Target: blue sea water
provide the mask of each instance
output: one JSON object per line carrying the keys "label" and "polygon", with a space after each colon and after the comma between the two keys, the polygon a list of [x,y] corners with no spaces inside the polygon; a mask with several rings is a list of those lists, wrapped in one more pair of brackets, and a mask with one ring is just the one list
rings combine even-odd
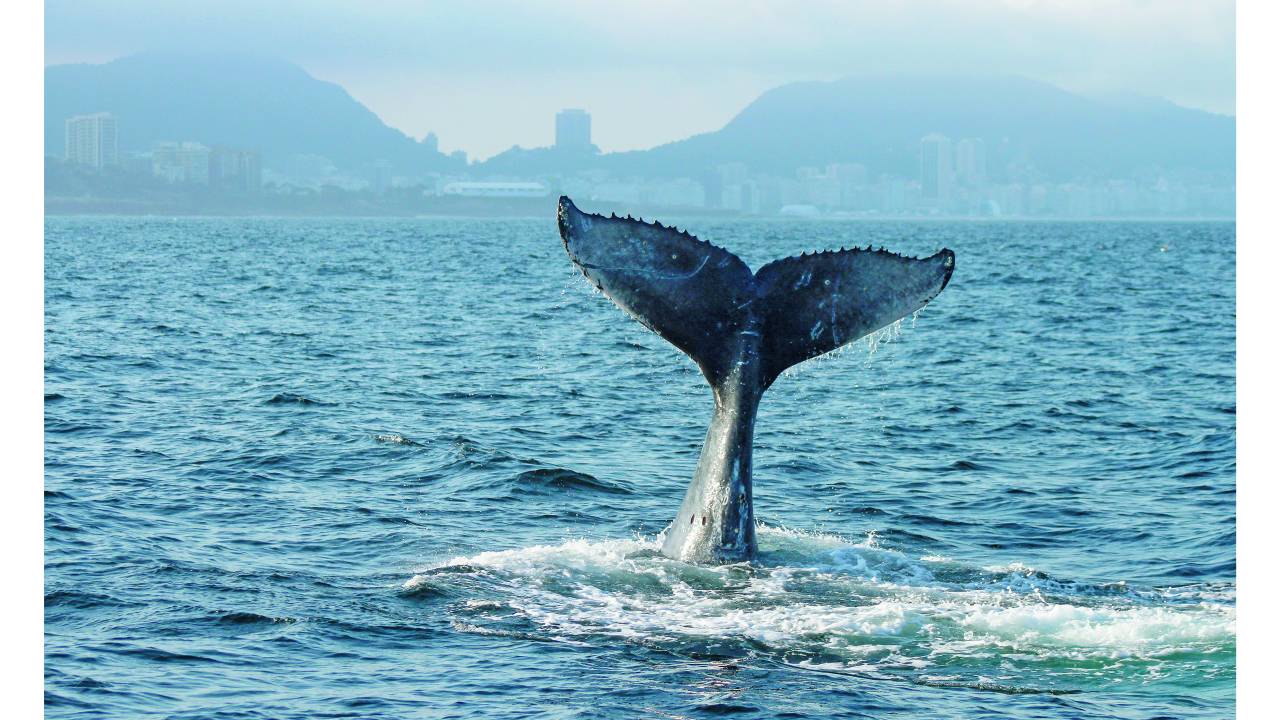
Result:
{"label": "blue sea water", "polygon": [[621,718],[1232,717],[1235,705],[1235,229],[1233,223],[863,222],[693,220],[680,224],[739,254],[752,266],[806,249],[873,244],[913,255],[953,248],[958,266],[949,288],[915,318],[789,372],[766,394],[757,423],[755,494],[761,552],[758,564],[696,568],[661,557],[655,538],[675,514],[697,457],[713,401],[694,364],[616,309],[569,267],[551,213],[539,220],[48,218],[45,227],[45,709],[49,718]]}

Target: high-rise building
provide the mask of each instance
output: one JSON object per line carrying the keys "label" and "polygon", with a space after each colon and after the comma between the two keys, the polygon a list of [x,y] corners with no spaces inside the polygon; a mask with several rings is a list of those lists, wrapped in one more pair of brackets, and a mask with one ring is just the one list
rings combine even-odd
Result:
{"label": "high-rise building", "polygon": [[866,166],[858,163],[832,163],[827,166],[827,175],[832,177],[841,182],[856,185],[866,185],[868,182],[868,172]]}
{"label": "high-rise building", "polygon": [[986,154],[984,140],[975,138],[965,138],[956,143],[956,172],[957,180],[964,186],[977,188],[983,186],[986,181]]}
{"label": "high-rise building", "polygon": [[391,187],[392,177],[392,167],[390,162],[385,159],[379,159],[371,166],[370,180],[370,184],[373,191],[377,193],[384,193]]}
{"label": "high-rise building", "polygon": [[430,153],[435,153],[439,152],[438,136],[433,132],[428,132],[422,142]]}
{"label": "high-rise building", "polygon": [[186,141],[182,142],[162,141],[154,144],[152,152],[152,162],[153,174],[170,182],[209,185],[211,176],[210,169],[211,150],[199,142]]}
{"label": "high-rise building", "polygon": [[209,181],[212,186],[237,192],[255,193],[261,189],[261,156],[257,151],[232,148],[223,146],[215,146],[209,154]]}
{"label": "high-rise building", "polygon": [[592,150],[591,135],[591,121],[590,114],[581,109],[565,109],[556,114],[555,139],[555,148],[561,150],[568,150],[578,152],[584,152]]}
{"label": "high-rise building", "polygon": [[74,116],[65,120],[65,159],[74,163],[88,165],[98,169],[118,164],[117,131],[117,121],[112,114],[103,112],[89,115]]}
{"label": "high-rise building", "polygon": [[936,206],[949,200],[953,175],[952,163],[953,153],[950,139],[937,133],[933,133],[922,138],[920,142],[920,172],[921,198],[925,202]]}
{"label": "high-rise building", "polygon": [[725,186],[745,184],[748,180],[749,174],[749,168],[745,163],[739,162],[731,162],[725,164],[717,165],[717,170],[721,184]]}

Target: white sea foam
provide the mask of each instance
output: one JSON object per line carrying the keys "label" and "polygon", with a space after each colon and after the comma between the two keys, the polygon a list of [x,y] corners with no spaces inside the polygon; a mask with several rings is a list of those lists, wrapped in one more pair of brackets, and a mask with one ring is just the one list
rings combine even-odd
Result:
{"label": "white sea foam", "polygon": [[[481,601],[501,604],[507,614],[560,639],[608,636],[655,644],[677,641],[751,642],[790,656],[810,654],[817,665],[837,664],[844,672],[868,668],[905,672],[944,662],[950,673],[968,663],[991,670],[993,666],[1036,674],[1037,663],[1130,660],[1155,661],[1164,657],[1234,651],[1236,609],[1215,590],[1199,602],[1167,602],[1161,590],[1135,594],[1100,592],[1060,583],[1021,565],[987,568],[988,575],[960,584],[941,581],[936,578],[937,559],[924,560],[879,547],[873,536],[855,544],[837,536],[761,526],[759,532],[763,559],[760,566],[697,567],[661,557],[655,539],[584,540],[454,558],[407,581],[407,589],[427,580],[439,584],[444,567],[480,568],[502,579]],[[467,624],[485,625],[483,619],[469,617]],[[475,606],[460,605],[459,612],[469,613]]]}

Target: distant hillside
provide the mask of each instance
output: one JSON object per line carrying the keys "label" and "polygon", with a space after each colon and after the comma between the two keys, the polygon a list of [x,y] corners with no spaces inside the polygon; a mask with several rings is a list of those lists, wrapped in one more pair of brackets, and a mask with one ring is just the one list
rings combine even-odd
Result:
{"label": "distant hillside", "polygon": [[[1025,78],[865,77],[825,82],[790,83],[768,91],[745,108],[722,129],[647,150],[612,154],[570,153],[548,148],[510,150],[470,169],[483,175],[530,176],[597,170],[653,177],[705,176],[721,163],[745,162],[751,171],[789,175],[798,167],[840,162],[863,163],[871,174],[918,175],[919,138],[934,131],[958,139],[972,137],[985,140],[988,171],[995,180],[1012,167],[1027,175],[1055,179],[1128,177],[1138,173],[1169,170],[1232,177],[1235,166],[1235,119],[1185,108],[1160,100],[1130,97],[1088,98]],[[68,65],[45,68],[46,154],[62,155],[66,117],[107,110],[118,116],[121,152],[144,151],[156,140],[192,140],[260,149],[266,166],[277,168],[295,155],[323,155],[343,171],[359,173],[384,160],[400,173],[466,169],[462,164],[433,151],[385,123],[336,84],[320,81],[288,62],[246,56],[142,54],[99,65]]]}
{"label": "distant hillside", "polygon": [[398,172],[417,172],[459,165],[386,124],[336,84],[319,81],[295,65],[278,60],[236,55],[192,55],[142,54],[99,65],[76,64],[45,68],[45,153],[60,157],[64,149],[64,121],[69,116],[106,110],[118,116],[120,152],[145,151],[157,140],[190,140],[260,149],[266,166],[278,165],[296,154],[323,155],[344,171],[357,172],[385,159]]}
{"label": "distant hillside", "polygon": [[[1091,99],[1025,78],[852,77],[832,82],[803,82],[784,85],[764,93],[721,129],[648,150],[599,156],[590,162],[595,167],[646,176],[697,175],[725,162],[742,161],[753,171],[787,174],[802,166],[842,162],[861,162],[872,172],[914,177],[918,172],[919,139],[935,131],[957,140],[971,136],[985,141],[990,172],[997,176],[1012,162],[1050,178],[1121,177],[1148,170],[1173,170],[1222,174],[1235,172],[1235,118],[1183,108],[1161,100],[1127,98]],[[517,173],[526,167],[545,171],[551,155],[526,150],[503,153],[483,165],[487,171]]]}

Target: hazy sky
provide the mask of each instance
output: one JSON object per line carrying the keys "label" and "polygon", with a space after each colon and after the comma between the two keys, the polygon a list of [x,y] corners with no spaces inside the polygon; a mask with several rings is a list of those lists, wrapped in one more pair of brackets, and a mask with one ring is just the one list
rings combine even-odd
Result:
{"label": "hazy sky", "polygon": [[978,0],[802,2],[727,0],[616,2],[448,2],[377,0],[370,2],[297,1],[47,0],[46,5],[46,63],[101,62],[143,50],[240,51],[275,55],[297,63],[317,78],[338,82],[388,123],[417,138],[434,129],[444,150],[463,149],[482,159],[515,144],[530,147],[551,144],[554,112],[563,107],[584,107],[593,114],[593,139],[606,151],[649,147],[720,127],[761,92],[782,82],[872,73],[1022,74],[1082,92],[1126,92],[1164,97],[1186,106],[1235,114],[1235,5],[1225,0]]}

